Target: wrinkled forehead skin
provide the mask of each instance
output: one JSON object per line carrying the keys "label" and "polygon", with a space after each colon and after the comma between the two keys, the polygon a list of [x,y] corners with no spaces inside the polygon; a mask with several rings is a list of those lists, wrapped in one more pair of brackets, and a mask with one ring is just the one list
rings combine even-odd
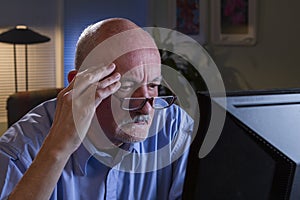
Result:
{"label": "wrinkled forehead skin", "polygon": [[[97,40],[101,41],[94,41],[100,43],[88,53],[88,54],[85,58],[82,63],[80,70],[84,70],[92,66],[105,66],[110,64],[114,61],[121,56],[133,51],[144,50],[148,49],[150,51],[158,52],[157,46],[149,34],[140,28],[136,28],[128,30],[113,35],[109,37],[104,39],[100,36]],[[159,56],[159,53],[156,54]]]}

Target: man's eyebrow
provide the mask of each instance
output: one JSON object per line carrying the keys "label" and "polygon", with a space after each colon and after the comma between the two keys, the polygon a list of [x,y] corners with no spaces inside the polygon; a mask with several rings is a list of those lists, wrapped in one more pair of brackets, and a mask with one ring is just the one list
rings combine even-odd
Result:
{"label": "man's eyebrow", "polygon": [[[124,77],[126,78],[121,78],[121,80],[119,81],[124,82],[128,82],[137,83],[137,81],[135,80],[133,80],[129,78]],[[163,78],[164,77],[160,76],[153,79],[153,80],[148,83],[158,82],[161,82]]]}
{"label": "man's eyebrow", "polygon": [[150,83],[155,82],[161,82],[163,78],[164,77],[160,76],[155,78],[151,81],[150,82]]}

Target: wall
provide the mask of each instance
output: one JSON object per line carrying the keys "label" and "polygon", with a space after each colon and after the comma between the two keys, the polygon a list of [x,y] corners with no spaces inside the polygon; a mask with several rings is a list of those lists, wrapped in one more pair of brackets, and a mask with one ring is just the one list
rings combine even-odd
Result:
{"label": "wall", "polygon": [[[300,83],[299,74],[300,76],[300,61],[298,55],[300,51],[300,24],[297,22],[300,17],[300,13],[298,9],[300,8],[300,1],[292,0],[280,1],[282,0],[257,0],[257,17],[258,21],[257,32],[257,44],[251,47],[225,46],[216,46],[211,44],[210,40],[210,11],[208,6],[207,12],[208,18],[208,43],[206,47],[220,70],[227,90],[237,90],[283,88],[299,87]],[[168,27],[168,13],[170,9],[168,1],[163,1],[155,0],[154,5],[155,15],[153,15],[153,23],[159,26]]]}

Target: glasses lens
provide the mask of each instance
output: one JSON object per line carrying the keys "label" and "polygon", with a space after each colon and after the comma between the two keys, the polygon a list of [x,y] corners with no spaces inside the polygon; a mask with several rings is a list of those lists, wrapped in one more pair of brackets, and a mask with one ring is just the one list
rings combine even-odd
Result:
{"label": "glasses lens", "polygon": [[148,99],[146,98],[123,98],[122,101],[122,109],[127,110],[136,110],[142,108],[147,100],[150,101],[151,104],[154,109],[163,109],[168,107],[172,105],[176,99],[176,97],[174,96],[159,96],[161,97],[156,97]]}
{"label": "glasses lens", "polygon": [[175,97],[173,96],[162,96],[160,97],[155,97],[153,101],[153,108],[157,109],[161,109],[166,108],[170,106],[174,103]]}
{"label": "glasses lens", "polygon": [[126,110],[132,110],[139,109],[144,103],[146,99],[144,98],[123,98],[122,104],[122,108]]}

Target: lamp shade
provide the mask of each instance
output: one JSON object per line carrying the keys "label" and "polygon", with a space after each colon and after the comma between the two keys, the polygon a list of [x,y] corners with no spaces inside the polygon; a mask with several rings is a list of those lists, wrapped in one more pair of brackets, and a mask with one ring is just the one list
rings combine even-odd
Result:
{"label": "lamp shade", "polygon": [[30,29],[26,26],[16,26],[16,27],[9,30],[0,34],[0,42],[8,43],[13,44],[30,44],[41,43],[50,41],[50,38],[46,36],[40,34]]}
{"label": "lamp shade", "polygon": [[26,26],[22,25],[18,25],[18,26],[0,34],[0,42],[8,43],[13,44],[14,62],[15,82],[15,91],[18,92],[17,73],[17,69],[16,48],[16,44],[24,44],[25,46],[25,75],[26,91],[28,91],[28,60],[27,45],[29,44],[33,44],[42,43],[50,41],[50,38],[46,36],[40,34],[30,29]]}

